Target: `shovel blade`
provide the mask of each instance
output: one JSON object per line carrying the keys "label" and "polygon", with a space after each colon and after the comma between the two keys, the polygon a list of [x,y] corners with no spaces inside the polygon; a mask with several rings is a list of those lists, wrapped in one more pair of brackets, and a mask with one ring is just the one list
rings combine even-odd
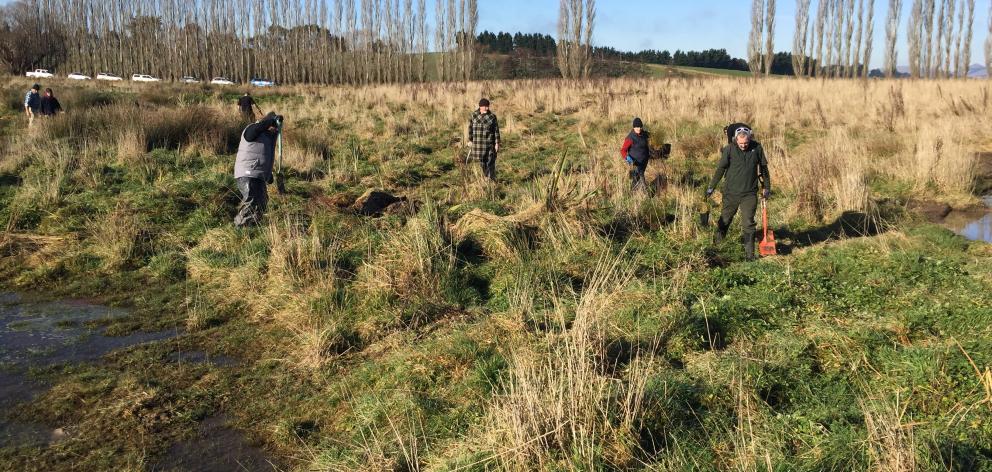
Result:
{"label": "shovel blade", "polygon": [[759,244],[759,254],[762,256],[771,256],[777,254],[776,245],[772,231],[768,231],[767,235]]}

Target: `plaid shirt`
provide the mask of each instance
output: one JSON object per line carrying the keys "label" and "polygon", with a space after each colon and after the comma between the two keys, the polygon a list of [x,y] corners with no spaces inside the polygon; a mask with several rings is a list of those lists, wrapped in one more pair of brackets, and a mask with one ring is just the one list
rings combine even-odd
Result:
{"label": "plaid shirt", "polygon": [[486,157],[488,153],[494,151],[494,146],[500,142],[500,135],[497,117],[493,113],[481,114],[477,109],[472,115],[468,128],[468,139],[472,144],[470,151],[468,156],[470,160],[480,160]]}

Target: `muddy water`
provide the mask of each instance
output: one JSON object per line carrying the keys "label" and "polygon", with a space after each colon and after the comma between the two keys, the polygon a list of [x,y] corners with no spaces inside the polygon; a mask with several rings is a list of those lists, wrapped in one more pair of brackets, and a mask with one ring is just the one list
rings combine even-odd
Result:
{"label": "muddy water", "polygon": [[982,198],[987,209],[983,210],[955,211],[947,215],[943,223],[956,233],[970,240],[977,241],[982,241],[992,243],[992,194]]}
{"label": "muddy water", "polygon": [[138,332],[123,336],[106,336],[101,329],[88,327],[89,323],[102,319],[118,318],[127,314],[126,310],[114,309],[79,301],[36,301],[14,293],[0,293],[0,445],[38,445],[51,444],[64,439],[65,433],[60,429],[14,416],[17,405],[32,400],[49,387],[28,375],[29,369],[68,363],[93,361],[114,350],[177,336],[176,330],[153,332]]}
{"label": "muddy water", "polygon": [[[51,387],[28,374],[31,369],[57,365],[97,361],[103,356],[113,351],[146,343],[165,340],[179,335],[179,331],[137,332],[123,336],[108,336],[95,322],[115,319],[128,315],[127,311],[74,300],[44,301],[12,293],[0,292],[0,447],[49,446],[71,438],[71,431],[18,415],[18,406],[31,401]],[[262,448],[248,441],[242,432],[230,426],[226,417],[218,415],[202,421],[194,438],[173,444],[150,470],[161,471],[223,471],[232,470],[261,471],[282,470]],[[180,364],[207,364],[218,367],[230,367],[239,363],[237,359],[196,350],[172,352],[165,362]]]}

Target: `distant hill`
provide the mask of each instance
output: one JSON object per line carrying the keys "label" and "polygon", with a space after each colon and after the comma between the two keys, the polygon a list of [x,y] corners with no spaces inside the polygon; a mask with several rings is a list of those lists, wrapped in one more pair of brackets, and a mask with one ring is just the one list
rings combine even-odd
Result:
{"label": "distant hill", "polygon": [[[973,64],[969,67],[968,76],[970,78],[988,78],[988,73],[984,65],[978,64]],[[897,72],[909,75],[910,69],[908,64],[903,66],[897,66]]]}

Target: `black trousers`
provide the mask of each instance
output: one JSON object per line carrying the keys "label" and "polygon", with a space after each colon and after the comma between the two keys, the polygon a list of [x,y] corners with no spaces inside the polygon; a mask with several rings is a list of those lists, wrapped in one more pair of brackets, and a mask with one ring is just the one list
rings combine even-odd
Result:
{"label": "black trousers", "polygon": [[642,190],[646,187],[645,177],[646,169],[648,162],[646,161],[640,163],[635,161],[631,168],[629,175],[631,182],[631,190]]}
{"label": "black trousers", "polygon": [[236,179],[239,190],[241,193],[241,201],[238,214],[234,217],[234,224],[239,227],[258,225],[267,207],[267,190],[265,181],[259,178],[245,177],[240,177]]}
{"label": "black trousers", "polygon": [[732,222],[734,217],[739,209],[741,216],[742,236],[743,242],[753,241],[756,230],[756,226],[755,217],[757,205],[757,195],[753,193],[741,195],[724,195],[721,213],[718,223],[718,230],[722,235],[726,235],[728,229]]}
{"label": "black trousers", "polygon": [[496,180],[496,153],[494,149],[490,149],[481,157],[480,162],[484,176],[492,180]]}

